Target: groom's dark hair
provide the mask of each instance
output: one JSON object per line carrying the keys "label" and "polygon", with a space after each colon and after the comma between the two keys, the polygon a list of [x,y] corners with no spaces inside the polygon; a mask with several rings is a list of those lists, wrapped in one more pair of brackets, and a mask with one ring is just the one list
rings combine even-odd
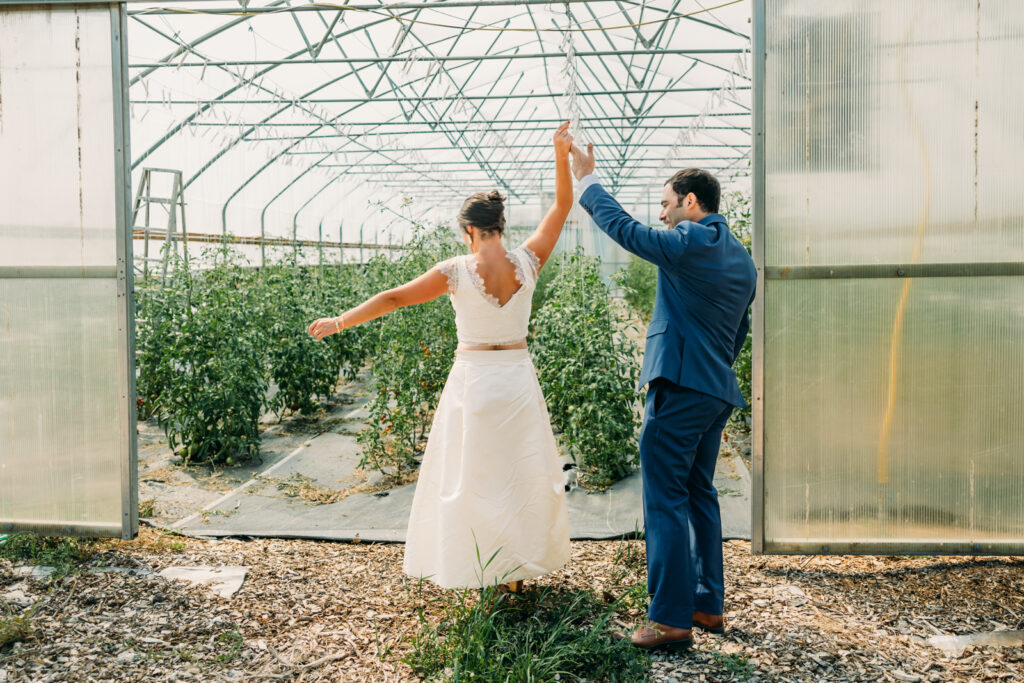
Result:
{"label": "groom's dark hair", "polygon": [[718,213],[719,209],[721,191],[719,183],[713,174],[705,170],[697,168],[687,168],[677,172],[665,183],[671,185],[673,190],[679,197],[681,202],[684,197],[691,192],[695,195],[697,201],[703,210],[709,213]]}

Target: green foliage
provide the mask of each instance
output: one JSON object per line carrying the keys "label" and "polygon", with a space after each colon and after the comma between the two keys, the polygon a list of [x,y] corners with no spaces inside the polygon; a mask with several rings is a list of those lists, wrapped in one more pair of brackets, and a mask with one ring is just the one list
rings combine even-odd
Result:
{"label": "green foliage", "polygon": [[626,610],[638,614],[646,614],[650,603],[646,576],[646,549],[643,541],[644,533],[637,524],[634,540],[620,540],[609,577],[608,589],[618,596],[618,601]]}
{"label": "green foliage", "polygon": [[[733,192],[724,197],[724,215],[728,221],[732,232],[750,254],[752,247],[752,220],[751,201],[749,195],[739,192]],[[750,417],[750,413],[752,382],[752,336],[749,332],[741,351],[733,366],[741,393],[748,407],[734,411],[732,420],[742,422]]]}
{"label": "green foliage", "polygon": [[624,299],[641,318],[645,322],[649,322],[652,317],[657,287],[657,266],[634,255],[630,255],[628,264],[613,275],[613,280],[622,288]]}
{"label": "green foliage", "polygon": [[[365,277],[365,268],[361,265],[340,266],[328,265],[315,269],[315,285],[309,296],[314,303],[315,318],[306,321],[306,327],[317,317],[336,316],[362,302],[367,296]],[[341,333],[332,335],[324,340],[334,357],[334,364],[345,378],[352,380],[366,363],[372,352],[372,335],[377,331],[371,326],[364,325],[344,329]]]}
{"label": "green foliage", "polygon": [[101,547],[104,542],[96,539],[69,537],[53,537],[41,536],[27,532],[23,532],[10,535],[0,541],[0,557],[14,561],[23,561],[34,565],[52,567],[56,570],[54,576],[63,576],[73,572],[80,566],[89,561]]}
{"label": "green foliage", "polygon": [[238,627],[234,626],[229,630],[221,633],[216,639],[216,643],[220,650],[215,659],[219,664],[229,664],[238,656],[244,644],[244,639]]}
{"label": "green foliage", "polygon": [[3,610],[0,614],[0,651],[3,651],[6,647],[15,643],[32,640],[35,636],[35,631],[31,622],[38,608],[38,604],[21,612],[21,614],[15,615],[8,604],[3,604]]}
{"label": "green foliage", "polygon": [[169,350],[173,336],[173,323],[186,306],[185,295],[187,290],[180,287],[161,287],[158,280],[152,278],[145,281],[137,280],[135,292],[136,316],[135,346],[138,372],[137,381],[137,406],[139,419],[147,419],[153,416],[157,409],[157,402],[164,389],[176,381],[177,371]]}
{"label": "green foliage", "polygon": [[636,432],[638,425],[635,385],[639,371],[636,345],[618,329],[625,324],[614,310],[609,289],[601,277],[597,259],[578,253],[546,265],[556,272],[551,281],[546,303],[533,317],[532,354],[553,424],[561,431],[563,443],[578,465],[581,483],[589,487],[604,488],[625,476],[637,466]]}
{"label": "green foliage", "polygon": [[514,681],[590,681],[629,682],[646,680],[651,660],[627,641],[613,639],[611,635],[613,615],[619,604],[605,605],[590,591],[565,591],[547,588],[528,591],[521,596],[497,595],[489,588],[480,600],[471,600],[468,590],[446,599],[442,617],[438,625],[430,625],[421,615],[422,629],[412,641],[411,651],[405,660],[417,674],[429,680],[478,681],[482,683]]}
{"label": "green foliage", "polygon": [[[370,426],[358,436],[364,448],[361,467],[369,466],[399,479],[403,472],[415,466],[415,459],[422,451],[437,403],[453,362],[457,339],[453,309],[449,301],[443,297],[421,305],[400,309],[370,325],[376,334],[373,345],[373,367],[374,397],[366,406],[370,414],[367,421]],[[379,255],[368,264],[364,279],[368,288],[367,295],[398,286],[423,274],[439,262],[457,253],[458,246],[449,229],[439,228],[432,231],[418,226],[408,249],[395,262]]]}
{"label": "green foliage", "polygon": [[[379,256],[364,266],[302,266],[294,253],[262,271],[249,268],[227,249],[214,251],[210,268],[192,273],[176,262],[167,288],[140,285],[138,335],[139,392],[146,408],[139,415],[153,414],[185,461],[230,465],[259,455],[258,421],[263,409],[316,411],[318,399],[330,395],[341,373],[351,377],[372,356],[373,398],[368,405],[370,427],[360,434],[364,465],[400,480],[416,465],[458,345],[453,310],[444,298],[398,311],[373,323],[351,328],[318,343],[305,333],[315,318],[336,314],[373,295],[413,279],[461,250],[449,229],[416,227],[415,237],[397,260]],[[617,330],[620,324],[595,260],[579,255],[554,260],[542,271],[537,295],[533,355],[554,423],[580,469],[581,482],[590,487],[606,487],[636,467],[634,390],[638,368],[635,345]],[[265,392],[272,379],[278,392],[268,400]]]}
{"label": "green foliage", "polygon": [[149,518],[155,516],[156,506],[156,500],[152,498],[148,499],[138,501],[138,516],[141,518]]}
{"label": "green foliage", "polygon": [[738,653],[726,654],[713,649],[709,651],[716,664],[720,666],[726,673],[744,680],[752,676],[755,667],[750,662],[748,658]]}
{"label": "green foliage", "polygon": [[298,266],[298,252],[291,252],[282,262],[263,269],[260,276],[260,289],[262,342],[270,379],[276,384],[277,390],[268,401],[268,406],[280,416],[287,410],[313,414],[319,407],[318,398],[328,399],[335,387],[342,369],[348,359],[344,353],[346,337],[351,338],[352,334],[334,335],[325,342],[317,340],[308,334],[308,326],[314,319],[342,311],[331,307],[346,297],[330,292],[331,285],[344,287],[348,284],[328,277],[322,268]]}
{"label": "green foliage", "polygon": [[[184,461],[231,465],[259,455],[258,421],[265,409],[313,412],[318,408],[317,399],[330,396],[342,372],[351,379],[368,357],[366,328],[349,329],[320,342],[308,335],[307,328],[314,319],[339,313],[354,305],[362,287],[362,268],[341,266],[301,266],[299,253],[290,250],[278,263],[261,270],[253,269],[226,248],[207,252],[199,262],[212,263],[211,268],[189,272],[181,261],[174,261],[167,287],[158,287],[155,281],[137,283],[137,308],[136,339],[140,419],[155,416],[167,434],[172,448],[179,448]],[[266,389],[272,379],[279,390],[268,399]]]}
{"label": "green foliage", "polygon": [[750,195],[737,191],[724,195],[723,200],[723,215],[727,220],[732,232],[750,254],[752,249],[752,212]]}
{"label": "green foliage", "polygon": [[259,320],[254,314],[260,307],[253,284],[254,274],[228,249],[213,253],[213,268],[193,275],[182,266],[175,268],[170,286],[179,292],[178,305],[168,310],[169,319],[163,327],[169,331],[163,356],[156,363],[161,372],[173,372],[174,380],[165,385],[155,401],[155,414],[173,450],[183,445],[181,453],[185,462],[204,462],[233,465],[236,461],[258,457],[260,440],[258,426],[267,385],[262,359]]}
{"label": "green foliage", "polygon": [[555,265],[560,262],[563,257],[551,255],[546,267],[542,268],[538,276],[532,300],[532,307],[533,311],[537,311],[543,307],[547,300],[550,292],[550,286],[556,275],[559,269]]}
{"label": "green foliage", "polygon": [[752,385],[752,337],[749,333],[733,367],[742,396],[747,404],[746,408],[738,408],[734,411],[732,420],[742,419],[750,416],[750,412]]}

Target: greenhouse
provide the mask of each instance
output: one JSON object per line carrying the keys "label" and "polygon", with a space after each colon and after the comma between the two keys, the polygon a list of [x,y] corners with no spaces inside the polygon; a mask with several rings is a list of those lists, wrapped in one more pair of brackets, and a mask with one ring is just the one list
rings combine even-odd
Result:
{"label": "greenhouse", "polygon": [[[1024,153],[1018,91],[1007,84],[1024,53],[1024,7],[1014,0],[452,0],[324,3],[301,0],[0,0],[0,681],[41,680],[686,680],[1014,680],[1024,667],[1024,369],[1024,209],[1015,172]],[[476,287],[496,330],[520,314],[524,331],[470,341],[465,287]],[[467,545],[476,583],[410,569],[425,546],[440,568]],[[479,466],[437,454],[454,443],[514,461]],[[479,221],[480,196],[500,203],[499,238]],[[551,477],[550,512],[542,509],[530,458]]]}

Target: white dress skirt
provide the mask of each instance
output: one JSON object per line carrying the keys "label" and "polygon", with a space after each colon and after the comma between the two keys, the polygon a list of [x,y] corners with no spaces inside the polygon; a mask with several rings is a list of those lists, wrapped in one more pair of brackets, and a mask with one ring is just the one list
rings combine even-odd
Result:
{"label": "white dress skirt", "polygon": [[413,500],[403,568],[410,576],[427,579],[445,588],[480,587],[537,577],[562,567],[570,556],[565,480],[543,395],[528,350],[459,350],[436,409]]}

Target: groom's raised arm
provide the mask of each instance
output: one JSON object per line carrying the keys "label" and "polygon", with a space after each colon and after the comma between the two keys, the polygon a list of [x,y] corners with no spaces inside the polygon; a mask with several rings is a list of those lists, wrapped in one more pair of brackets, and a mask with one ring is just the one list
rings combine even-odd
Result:
{"label": "groom's raised arm", "polygon": [[634,219],[600,184],[592,173],[582,179],[580,183],[581,194],[579,203],[591,216],[599,228],[626,250],[660,267],[671,270],[678,268],[681,259],[686,247],[686,234],[678,229],[656,230]]}

